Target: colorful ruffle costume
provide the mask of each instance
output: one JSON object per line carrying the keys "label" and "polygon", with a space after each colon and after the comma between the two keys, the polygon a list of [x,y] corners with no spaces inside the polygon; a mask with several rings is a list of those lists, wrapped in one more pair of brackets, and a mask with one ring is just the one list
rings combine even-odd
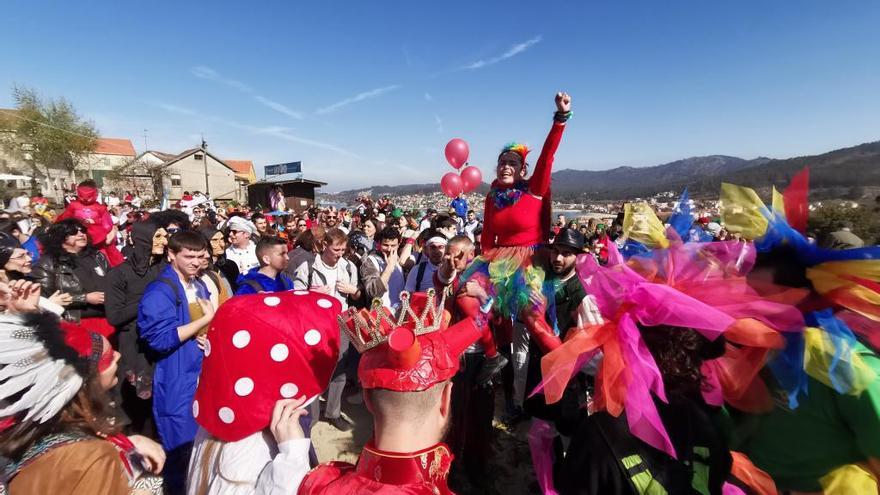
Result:
{"label": "colorful ruffle costume", "polygon": [[[553,159],[565,128],[565,122],[554,122],[543,147],[533,173],[529,179],[516,182],[512,187],[503,187],[495,180],[485,202],[484,221],[481,243],[483,252],[461,276],[465,281],[479,271],[488,277],[490,294],[494,299],[494,309],[506,318],[521,317],[532,335],[543,350],[548,351],[558,347],[561,341],[544,319],[546,299],[542,293],[545,275],[543,269],[535,265],[533,260],[535,249],[548,241],[549,232],[550,206],[550,188]],[[524,163],[529,149],[523,145],[511,144],[504,151],[519,154]]]}

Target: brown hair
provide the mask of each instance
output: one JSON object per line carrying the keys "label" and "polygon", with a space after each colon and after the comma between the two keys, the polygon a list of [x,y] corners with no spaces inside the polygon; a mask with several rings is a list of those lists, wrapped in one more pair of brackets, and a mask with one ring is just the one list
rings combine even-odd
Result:
{"label": "brown hair", "polygon": [[171,236],[168,245],[168,251],[175,254],[180,253],[184,248],[192,251],[204,251],[208,250],[208,241],[199,233],[187,230],[181,230]]}
{"label": "brown hair", "polygon": [[324,236],[323,239],[324,246],[330,246],[334,244],[347,243],[348,239],[346,234],[342,230],[338,228],[334,228],[327,231]]}
{"label": "brown hair", "polygon": [[721,336],[712,342],[694,329],[662,325],[650,327],[640,327],[641,334],[648,349],[652,355],[663,378],[664,386],[668,395],[677,396],[699,397],[703,384],[704,377],[701,372],[702,361],[720,357],[724,352],[725,339]]}

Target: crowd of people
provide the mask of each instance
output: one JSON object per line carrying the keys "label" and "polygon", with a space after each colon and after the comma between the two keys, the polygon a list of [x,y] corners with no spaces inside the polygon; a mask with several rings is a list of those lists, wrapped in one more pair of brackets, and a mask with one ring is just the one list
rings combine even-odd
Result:
{"label": "crowd of people", "polygon": [[[684,201],[664,224],[645,204],[628,204],[614,222],[580,224],[550,215],[552,161],[572,114],[570,96],[559,93],[550,132],[530,173],[527,146],[511,142],[498,156],[495,180],[481,210],[455,201],[449,210],[405,211],[390,198],[360,198],[357,205],[283,212],[220,207],[197,191],[164,210],[146,210],[85,180],[57,215],[42,198],[15,197],[0,218],[0,449],[3,460],[2,490],[11,494],[177,494],[494,493],[495,419],[511,427],[527,422],[531,460],[537,483],[513,490],[551,494],[875,494],[880,476],[880,263],[880,248],[849,244],[823,248],[804,236],[806,191],[766,208],[750,189],[726,185],[719,219],[693,218]],[[311,436],[318,420],[344,433],[358,426],[373,428],[356,465],[335,461],[319,463]],[[373,425],[358,425],[342,411],[344,402],[364,405]],[[504,410],[496,411],[496,393],[503,393]]]}

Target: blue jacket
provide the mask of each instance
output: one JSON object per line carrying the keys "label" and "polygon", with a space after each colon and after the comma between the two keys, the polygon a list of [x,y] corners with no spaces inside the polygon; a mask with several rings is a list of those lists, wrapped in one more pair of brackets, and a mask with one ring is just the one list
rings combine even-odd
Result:
{"label": "blue jacket", "polygon": [[[141,338],[158,357],[153,377],[153,414],[162,443],[166,451],[194,441],[198,426],[192,415],[192,404],[202,363],[203,355],[194,338],[181,343],[176,328],[191,322],[185,290],[172,266],[168,265],[159,274],[157,278],[146,287],[138,309],[137,327]],[[162,279],[170,281],[170,285]]]}
{"label": "blue jacket", "polygon": [[[288,276],[283,273],[279,273],[277,277],[273,279],[259,272],[259,267],[255,267],[244,275],[240,276],[237,282],[238,288],[235,293],[235,295],[255,294],[259,292],[279,292],[293,289],[293,283]],[[255,281],[263,290],[257,291],[248,281]]]}

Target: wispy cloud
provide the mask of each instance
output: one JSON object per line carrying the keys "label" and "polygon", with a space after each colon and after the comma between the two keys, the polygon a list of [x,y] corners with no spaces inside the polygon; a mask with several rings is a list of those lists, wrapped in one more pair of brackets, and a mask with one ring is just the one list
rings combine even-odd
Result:
{"label": "wispy cloud", "polygon": [[184,107],[168,103],[163,102],[154,103],[156,106],[168,112],[186,116],[198,116],[198,113],[194,110]]}
{"label": "wispy cloud", "polygon": [[278,138],[287,141],[332,151],[351,158],[361,159],[361,157],[355,153],[331,144],[297,136],[289,132],[276,127],[269,127],[265,128],[256,128],[252,131],[256,134],[266,135]]}
{"label": "wispy cloud", "polygon": [[443,122],[440,116],[436,114],[434,114],[435,124],[436,122],[437,128],[437,132],[439,133],[443,133],[444,131]]}
{"label": "wispy cloud", "polygon": [[482,68],[493,65],[522,53],[532,46],[538,43],[543,39],[540,35],[526,41],[512,46],[504,53],[498,56],[487,59],[482,59],[460,68],[464,70],[473,70]]}
{"label": "wispy cloud", "polygon": [[400,85],[391,85],[360,93],[353,97],[345,99],[322,108],[318,109],[315,113],[322,115],[331,113],[351,104],[378,97],[386,93],[399,89]]}
{"label": "wispy cloud", "polygon": [[282,104],[278,102],[271,100],[260,95],[254,96],[255,100],[264,105],[278,112],[296,119],[300,120],[304,119],[304,114],[301,112],[293,110]]}
{"label": "wispy cloud", "polygon": [[301,121],[305,116],[303,112],[293,110],[283,104],[258,94],[254,94],[254,90],[249,86],[243,82],[225,77],[211,67],[203,66],[196,66],[191,69],[191,73],[195,76],[199,78],[220,83],[244,93],[252,96],[255,101],[273,110],[282,114]]}
{"label": "wispy cloud", "polygon": [[425,93],[424,94],[424,99],[427,101],[433,101],[433,98],[431,94],[427,92]]}
{"label": "wispy cloud", "polygon": [[196,66],[191,69],[191,73],[196,77],[221,83],[245,93],[251,93],[253,90],[246,84],[240,81],[224,77],[212,68],[205,66]]}
{"label": "wispy cloud", "polygon": [[197,118],[198,120],[216,123],[256,135],[264,135],[287,141],[332,151],[350,158],[362,158],[357,154],[335,145],[303,137],[293,134],[291,127],[271,126],[260,127],[210,115],[203,114],[195,110],[164,102],[153,103],[158,107],[171,113]]}

